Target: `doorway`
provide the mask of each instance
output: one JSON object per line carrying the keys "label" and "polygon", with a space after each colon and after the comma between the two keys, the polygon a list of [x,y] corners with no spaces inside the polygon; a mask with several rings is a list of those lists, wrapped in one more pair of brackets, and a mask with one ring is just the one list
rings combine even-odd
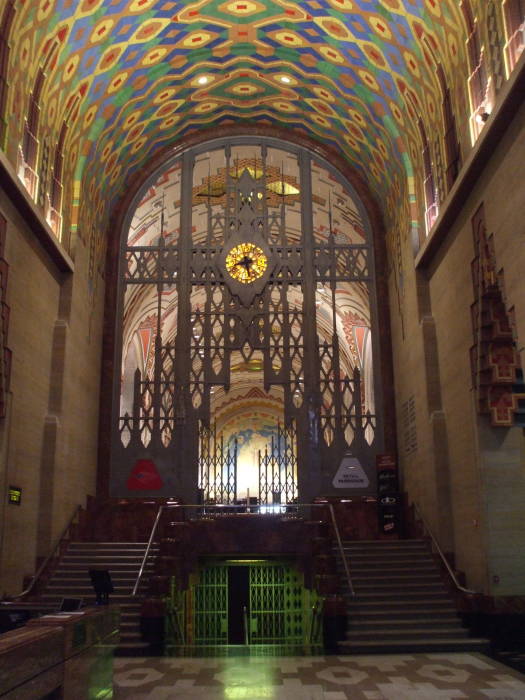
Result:
{"label": "doorway", "polygon": [[318,597],[316,592],[305,587],[303,574],[287,561],[256,559],[205,561],[199,571],[191,577],[186,603],[186,618],[188,622],[186,637],[187,644],[196,646],[257,645],[301,645],[311,643],[312,611]]}
{"label": "doorway", "polygon": [[250,570],[248,566],[238,565],[238,566],[228,566],[228,644],[245,644],[248,640],[248,624],[250,608]]}

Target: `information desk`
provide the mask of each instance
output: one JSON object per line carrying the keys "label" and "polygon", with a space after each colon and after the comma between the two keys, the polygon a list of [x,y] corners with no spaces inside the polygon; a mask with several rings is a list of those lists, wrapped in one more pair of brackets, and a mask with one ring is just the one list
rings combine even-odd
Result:
{"label": "information desk", "polygon": [[58,613],[46,615],[30,620],[25,626],[0,635],[0,699],[5,700],[39,700],[53,692],[55,698],[73,698],[83,700],[110,698],[112,694],[113,652],[119,641],[120,612],[118,606],[102,606],[73,613]]}

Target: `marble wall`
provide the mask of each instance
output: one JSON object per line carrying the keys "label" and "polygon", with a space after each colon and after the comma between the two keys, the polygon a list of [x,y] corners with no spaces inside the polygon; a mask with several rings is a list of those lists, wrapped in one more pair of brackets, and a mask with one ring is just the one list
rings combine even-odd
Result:
{"label": "marble wall", "polygon": [[[427,240],[414,261],[408,240],[403,249],[404,286],[397,305],[391,304],[400,461],[404,484],[410,500],[418,502],[445,549],[455,552],[457,567],[466,572],[468,585],[493,596],[523,595],[525,588],[525,564],[521,555],[525,532],[522,503],[525,497],[524,435],[522,427],[493,427],[488,416],[479,414],[471,370],[470,349],[475,343],[470,310],[475,298],[471,266],[476,254],[471,219],[483,203],[488,236],[493,233],[496,273],[503,282],[506,309],[515,317],[516,349],[525,347],[525,300],[523,281],[525,250],[523,163],[525,159],[525,109],[520,99],[503,116],[493,115],[493,133],[483,134],[462,175],[463,179],[442,206],[436,241]],[[416,442],[408,445],[403,409],[408,397],[414,397]],[[523,89],[523,69],[507,93],[512,100],[512,89]],[[392,279],[391,294],[394,300],[396,295]]]}
{"label": "marble wall", "polygon": [[[88,251],[80,238],[76,241],[74,261],[52,240],[45,242],[52,235],[13,178],[4,170],[6,187],[0,190],[0,214],[8,221],[4,256],[9,266],[7,301],[10,311],[8,346],[12,352],[11,387],[7,399],[7,412],[0,429],[1,531],[0,594],[14,595],[22,590],[23,576],[34,572],[36,558],[46,555],[78,504],[83,505],[87,494],[94,494],[96,471],[103,284],[96,285],[88,276]],[[7,505],[7,487],[14,484],[22,489],[21,505]],[[74,273],[68,272],[68,267],[74,266]]]}

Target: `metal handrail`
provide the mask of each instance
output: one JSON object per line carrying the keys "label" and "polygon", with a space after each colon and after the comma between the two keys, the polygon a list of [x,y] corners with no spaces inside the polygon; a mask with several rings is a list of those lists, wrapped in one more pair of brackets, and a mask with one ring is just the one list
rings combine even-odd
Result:
{"label": "metal handrail", "polygon": [[58,549],[61,543],[76,517],[81,509],[81,505],[77,505],[70,519],[58,537],[52,550],[39,567],[35,573],[29,585],[19,594],[13,597],[15,599],[19,599],[29,594]]}
{"label": "metal handrail", "polygon": [[[246,511],[248,505],[218,504],[214,505],[198,504],[190,504],[168,503],[160,506],[153,526],[151,532],[148,543],[134,587],[132,593],[132,597],[136,596],[147,560],[153,539],[156,532],[161,515],[164,510],[176,508],[184,508],[205,510],[207,509],[226,510],[231,512],[231,510],[242,510]],[[342,543],[334,511],[332,504],[326,502],[303,504],[305,503],[272,504],[283,512],[290,508],[319,507],[324,507],[328,505],[332,522],[334,529],[339,551],[342,559],[346,577],[351,595],[355,597],[355,592],[353,586],[347,559]],[[267,504],[260,504],[256,506],[250,506],[250,514],[263,516],[277,514],[279,513],[256,512],[256,509]]]}
{"label": "metal handrail", "polygon": [[185,644],[185,636],[183,626],[179,618],[179,609],[175,608],[174,614],[178,629],[182,644]]}
{"label": "metal handrail", "polygon": [[349,587],[350,593],[354,598],[355,592],[352,582],[350,571],[348,564],[347,558],[343,547],[342,542],[340,535],[339,530],[335,516],[335,512],[332,504],[328,503],[330,513],[333,525],[340,554],[343,564],[347,581]]}
{"label": "metal handrail", "polygon": [[180,640],[183,645],[185,644],[185,637],[183,629],[179,619],[178,613],[178,609],[179,608],[175,607],[168,611],[167,619],[171,625],[172,630],[178,633]]}
{"label": "metal handrail", "polygon": [[244,635],[244,642],[247,647],[250,643],[249,638],[248,618],[247,616],[247,607],[243,605],[243,613]]}
{"label": "metal handrail", "polygon": [[140,582],[148,557],[151,546],[162,512],[165,507],[164,505],[161,505],[158,510],[156,518],[153,526],[151,532],[146,549],[136,581],[132,593],[132,597],[136,596],[137,592]]}
{"label": "metal handrail", "polygon": [[413,503],[416,514],[421,521],[425,530],[430,537],[434,546],[441,558],[454,584],[458,590],[464,593],[477,595],[478,591],[464,587],[459,582],[455,574],[430,528],[424,518],[416,502]]}
{"label": "metal handrail", "polygon": [[311,620],[310,624],[309,643],[312,644],[314,639],[315,633],[317,632],[316,625],[318,613],[319,606],[319,602],[317,599],[313,605],[312,604],[311,611]]}

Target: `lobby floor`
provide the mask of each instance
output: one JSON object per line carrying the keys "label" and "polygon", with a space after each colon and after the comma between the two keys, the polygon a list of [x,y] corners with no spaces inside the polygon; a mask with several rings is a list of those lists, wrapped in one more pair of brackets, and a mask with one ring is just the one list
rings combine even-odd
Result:
{"label": "lobby floor", "polygon": [[482,654],[474,653],[436,653],[432,654],[411,654],[354,656],[268,657],[179,658],[168,657],[152,658],[114,658],[114,700],[361,700],[450,700],[460,698],[471,700],[525,700],[525,676],[518,672]]}

